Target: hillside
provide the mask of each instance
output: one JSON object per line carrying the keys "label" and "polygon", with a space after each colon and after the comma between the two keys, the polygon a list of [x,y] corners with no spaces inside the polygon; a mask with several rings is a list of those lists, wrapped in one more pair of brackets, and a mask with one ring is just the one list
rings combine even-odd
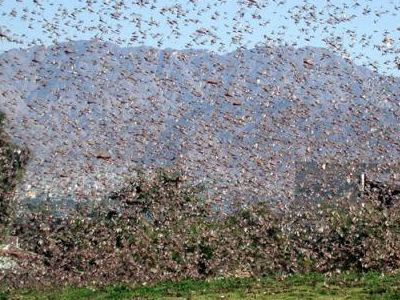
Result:
{"label": "hillside", "polygon": [[100,197],[120,184],[122,180],[136,168],[147,168],[165,165],[177,165],[196,181],[205,181],[220,197],[241,196],[247,199],[262,199],[285,200],[291,197],[295,184],[296,162],[314,160],[321,161],[379,163],[398,161],[400,157],[400,78],[380,76],[320,48],[284,48],[262,47],[220,55],[199,50],[177,51],[171,49],[159,50],[151,48],[120,48],[115,45],[94,40],[72,42],[50,47],[37,47],[26,50],[12,50],[0,56],[0,107],[7,115],[9,122],[6,129],[16,143],[25,145],[33,152],[24,182],[19,189],[19,198],[34,198],[45,192],[52,192],[51,197],[67,196],[80,199]]}

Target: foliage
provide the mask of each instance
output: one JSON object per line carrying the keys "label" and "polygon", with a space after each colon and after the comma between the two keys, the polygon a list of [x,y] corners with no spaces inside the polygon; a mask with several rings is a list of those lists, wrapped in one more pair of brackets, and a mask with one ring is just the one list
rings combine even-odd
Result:
{"label": "foliage", "polygon": [[17,181],[21,178],[22,172],[28,156],[28,152],[13,145],[7,135],[3,130],[3,126],[5,121],[5,116],[0,111],[0,242],[1,242],[6,233],[6,229],[12,215],[13,209],[12,198],[14,189],[15,189]]}
{"label": "foliage", "polygon": [[19,237],[23,249],[35,253],[38,259],[24,265],[15,276],[5,273],[2,280],[13,287],[51,285],[61,281],[66,284],[102,286],[119,282],[151,283],[168,280],[176,281],[189,278],[194,279],[231,276],[262,276],[270,274],[318,273],[331,273],[349,271],[364,272],[368,271],[391,272],[400,269],[400,209],[398,203],[389,208],[384,206],[374,194],[359,198],[356,202],[345,201],[313,206],[293,205],[282,211],[266,203],[243,204],[233,208],[222,208],[203,196],[201,188],[188,185],[178,173],[172,170],[159,170],[154,174],[140,177],[127,183],[120,191],[111,194],[108,199],[113,205],[101,206],[95,211],[81,211],[62,217],[56,217],[46,212],[36,212],[25,216],[14,223],[13,233]]}

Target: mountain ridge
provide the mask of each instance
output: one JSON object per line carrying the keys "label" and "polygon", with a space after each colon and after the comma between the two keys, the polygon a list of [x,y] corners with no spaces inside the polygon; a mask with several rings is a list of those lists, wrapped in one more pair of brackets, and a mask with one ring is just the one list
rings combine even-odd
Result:
{"label": "mountain ridge", "polygon": [[12,50],[0,55],[0,104],[9,119],[7,130],[17,142],[29,146],[33,155],[25,179],[19,190],[20,198],[45,192],[71,194],[78,198],[97,197],[114,188],[134,169],[176,164],[197,181],[208,181],[220,199],[234,190],[235,197],[283,199],[290,198],[294,183],[294,163],[305,160],[367,161],[373,159],[384,163],[399,160],[400,78],[380,75],[343,59],[325,49],[260,47],[249,50],[241,50],[222,55],[200,50],[158,50],[150,47],[124,48],[96,41],[79,41],[48,47],[35,47],[29,50]]}

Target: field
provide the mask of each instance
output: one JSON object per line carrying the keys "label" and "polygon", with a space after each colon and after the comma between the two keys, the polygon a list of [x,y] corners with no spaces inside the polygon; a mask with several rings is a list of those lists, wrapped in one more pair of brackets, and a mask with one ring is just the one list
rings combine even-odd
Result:
{"label": "field", "polygon": [[70,288],[36,291],[38,290],[3,292],[0,296],[0,300],[17,299],[69,299],[172,299],[400,299],[400,274],[383,276],[376,273],[368,273],[363,275],[351,274],[344,274],[327,277],[319,274],[301,275],[290,276],[285,278],[275,277],[265,277],[257,279],[249,278],[224,278],[205,281],[198,281],[188,280],[175,283],[167,282],[152,286],[130,287],[126,285],[110,286],[106,288]]}

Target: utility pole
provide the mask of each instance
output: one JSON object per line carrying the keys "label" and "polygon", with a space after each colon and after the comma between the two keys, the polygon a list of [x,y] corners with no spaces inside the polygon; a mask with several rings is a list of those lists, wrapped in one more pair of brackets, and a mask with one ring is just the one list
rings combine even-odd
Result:
{"label": "utility pole", "polygon": [[360,188],[361,192],[364,192],[365,190],[365,173],[362,172],[360,175]]}

